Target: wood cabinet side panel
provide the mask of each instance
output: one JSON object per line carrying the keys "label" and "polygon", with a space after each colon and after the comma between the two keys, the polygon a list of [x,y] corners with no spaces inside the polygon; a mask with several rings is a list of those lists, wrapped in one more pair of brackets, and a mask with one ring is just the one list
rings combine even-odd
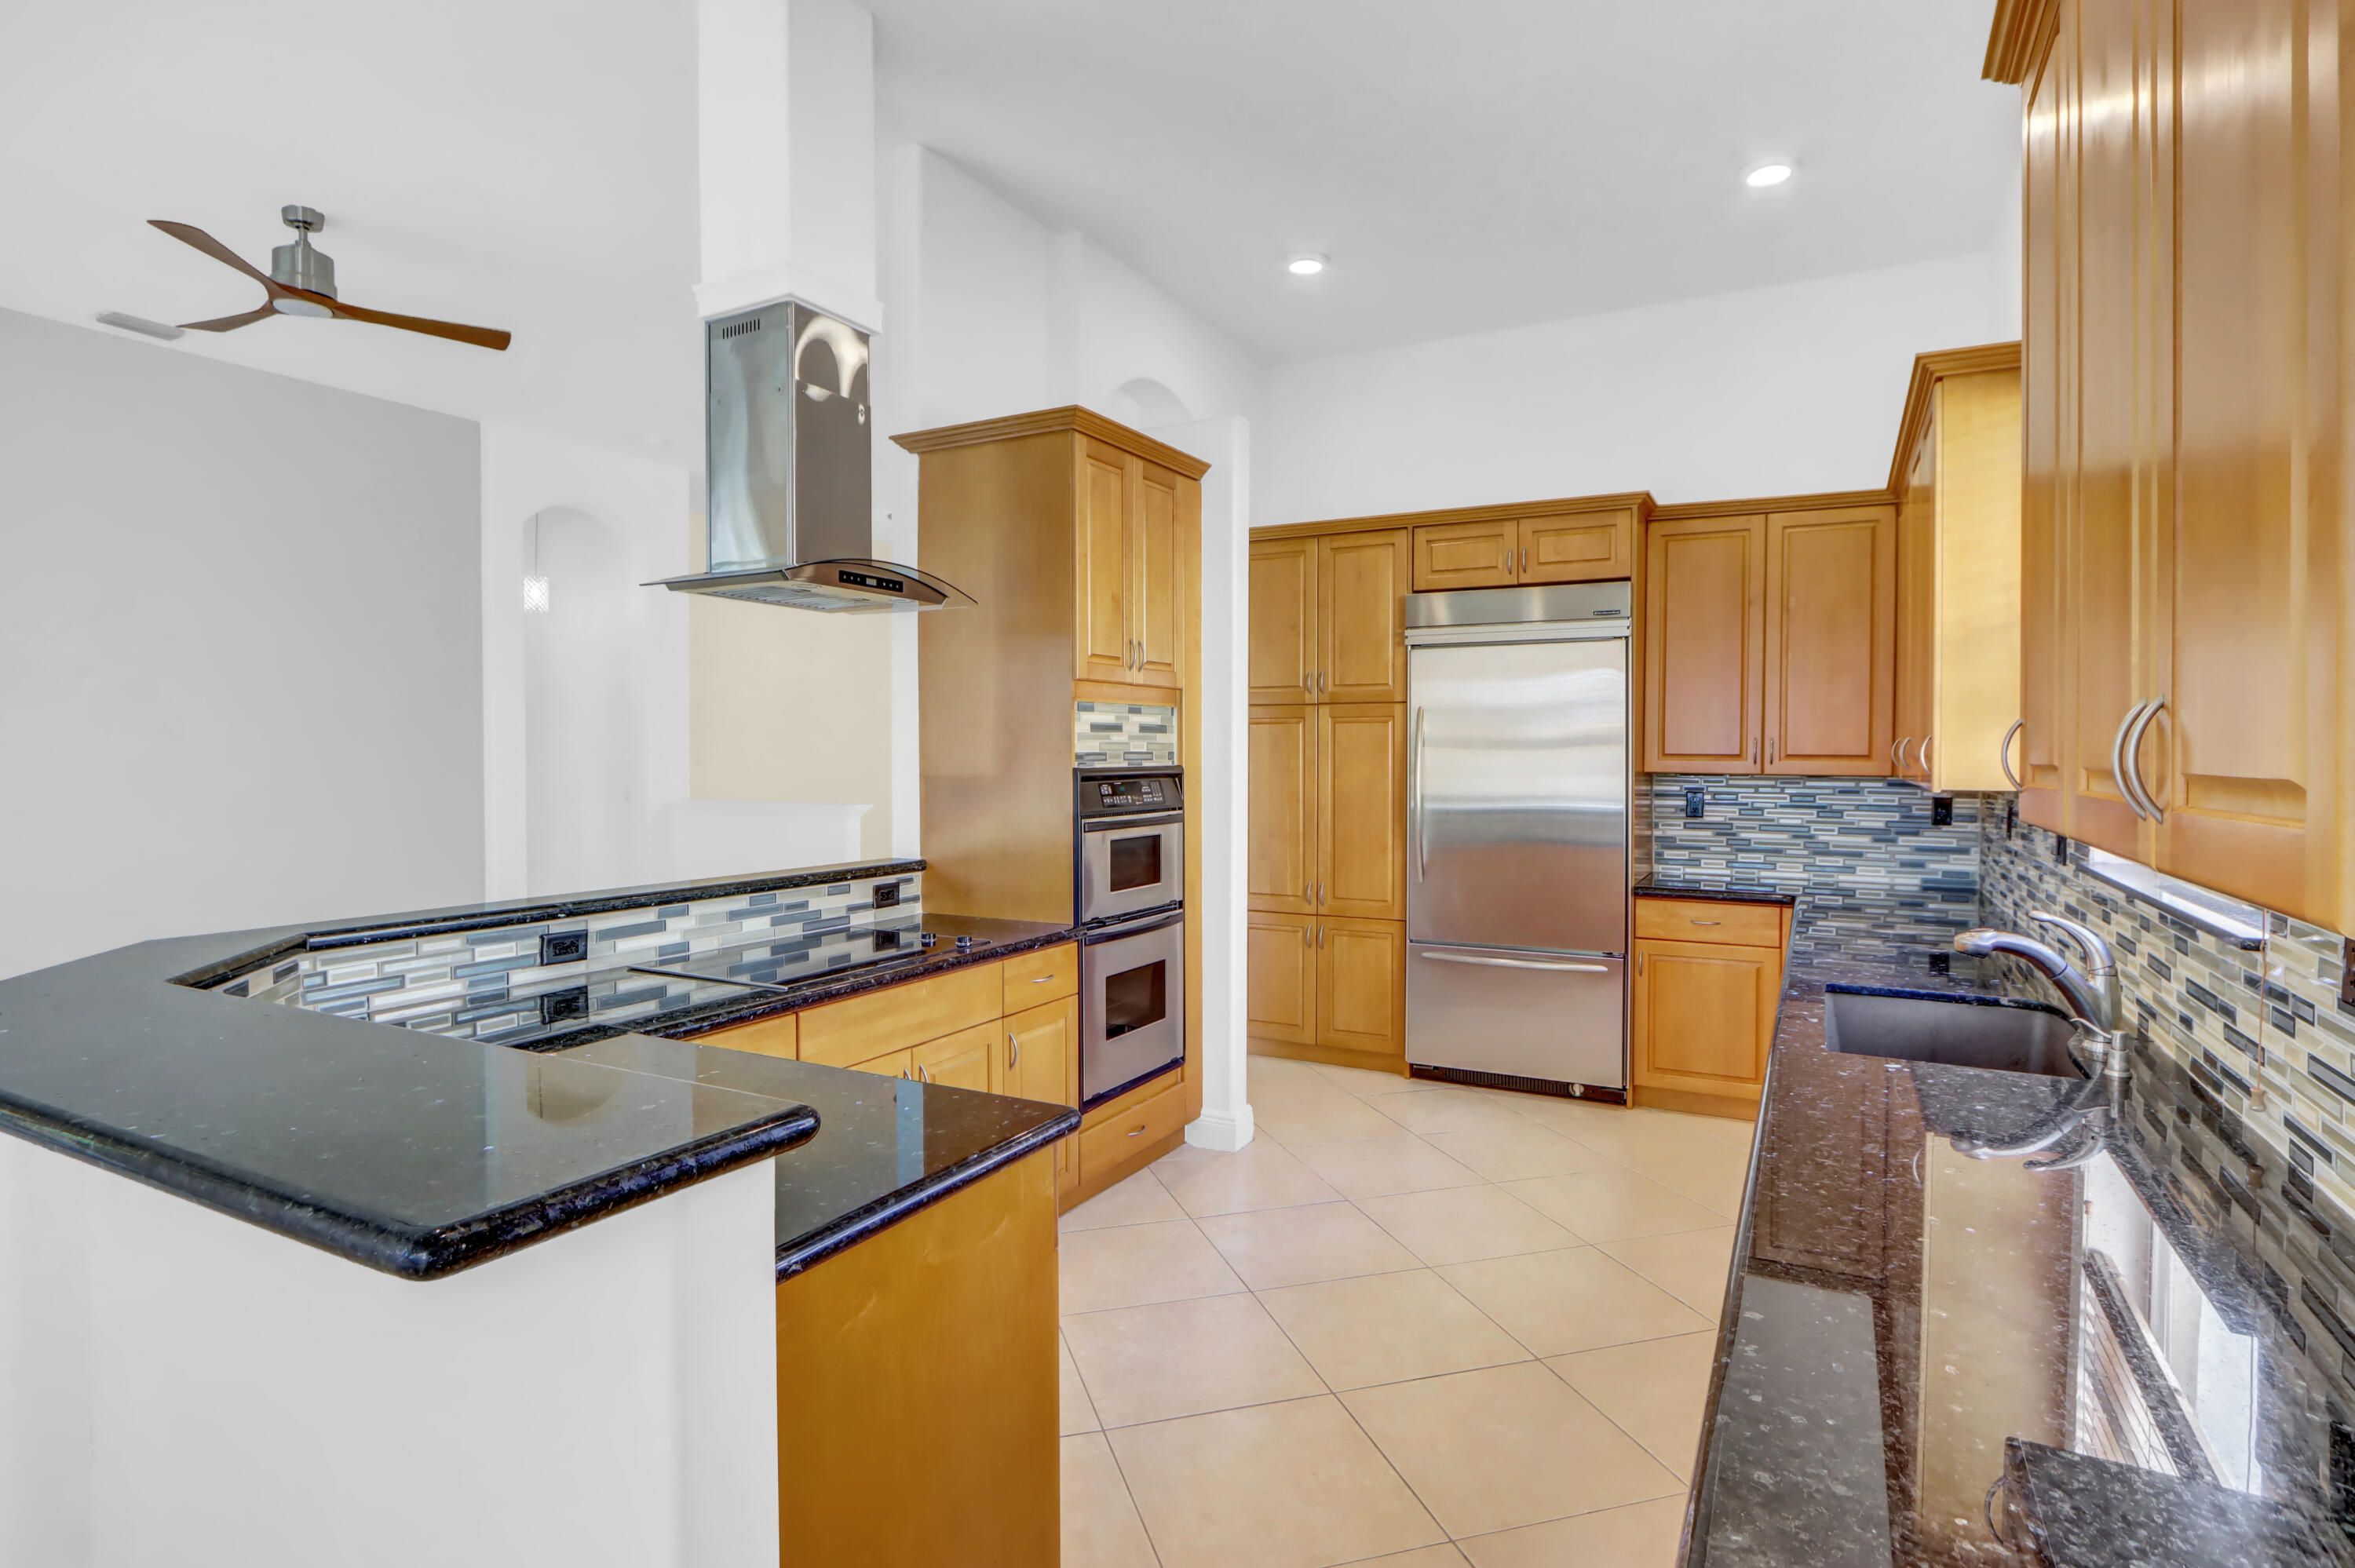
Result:
{"label": "wood cabinet side panel", "polygon": [[1936,471],[1931,715],[1937,745],[1932,782],[1941,791],[2009,790],[1998,752],[2019,713],[2021,686],[2021,494],[2019,373],[2007,370],[1946,377],[1939,389]]}

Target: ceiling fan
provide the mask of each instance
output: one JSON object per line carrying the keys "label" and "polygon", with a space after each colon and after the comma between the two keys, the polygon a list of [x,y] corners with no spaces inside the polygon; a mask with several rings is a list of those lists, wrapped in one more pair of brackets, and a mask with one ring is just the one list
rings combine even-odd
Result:
{"label": "ceiling fan", "polygon": [[270,275],[264,275],[204,231],[190,225],[166,220],[149,220],[152,226],[259,281],[268,293],[264,305],[241,314],[182,324],[187,329],[226,333],[279,314],[346,319],[416,332],[503,352],[512,340],[509,332],[369,310],[341,302],[336,296],[333,259],[313,249],[309,236],[324,228],[324,215],[305,206],[282,207],[282,220],[296,231],[295,242],[273,248]]}

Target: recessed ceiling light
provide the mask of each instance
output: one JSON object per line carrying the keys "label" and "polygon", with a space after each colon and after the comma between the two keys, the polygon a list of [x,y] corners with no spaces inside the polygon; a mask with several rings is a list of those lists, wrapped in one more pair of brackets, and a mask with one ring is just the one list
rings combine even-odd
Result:
{"label": "recessed ceiling light", "polygon": [[1780,185],[1790,179],[1794,171],[1790,164],[1779,163],[1769,163],[1752,169],[1745,176],[1746,185],[1753,188],[1763,188]]}
{"label": "recessed ceiling light", "polygon": [[1294,255],[1287,261],[1287,270],[1294,275],[1306,277],[1321,273],[1327,266],[1327,259],[1323,254],[1305,252]]}

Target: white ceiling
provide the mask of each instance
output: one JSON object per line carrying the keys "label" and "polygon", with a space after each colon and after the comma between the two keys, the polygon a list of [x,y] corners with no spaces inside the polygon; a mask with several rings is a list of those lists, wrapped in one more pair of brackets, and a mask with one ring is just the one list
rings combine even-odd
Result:
{"label": "white ceiling", "polygon": [[[1994,0],[1188,0],[1183,5],[1105,5],[1103,0],[868,0],[878,18],[879,110],[892,137],[933,145],[1049,221],[1082,228],[1269,361],[1290,359],[1963,254],[1996,245],[2018,169],[2018,92],[1978,79]],[[1768,158],[1794,162],[1798,175],[1778,190],[1750,191],[1740,175]],[[1289,279],[1282,263],[1302,249],[1330,253],[1331,270],[1312,281]]]}
{"label": "white ceiling", "polygon": [[266,271],[270,247],[292,238],[277,210],[297,201],[326,213],[318,246],[336,260],[342,298],[375,309],[511,329],[516,341],[505,354],[358,323],[281,318],[219,335],[191,334],[165,352],[192,352],[477,418],[517,420],[699,466],[700,345],[692,295],[698,252],[693,0],[406,0],[399,5],[287,7],[251,0],[74,0],[74,4],[12,5],[0,54],[0,207],[9,218],[0,255],[0,305],[81,323],[109,309],[172,323],[227,315],[261,303],[258,286],[144,224],[152,217],[193,222]]}

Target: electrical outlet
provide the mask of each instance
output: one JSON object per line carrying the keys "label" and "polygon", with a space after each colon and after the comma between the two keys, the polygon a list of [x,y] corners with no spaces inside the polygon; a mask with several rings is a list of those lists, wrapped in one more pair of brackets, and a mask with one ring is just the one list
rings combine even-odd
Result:
{"label": "electrical outlet", "polygon": [[1932,826],[1952,826],[1954,820],[1954,800],[1952,796],[1934,796],[1932,802]]}
{"label": "electrical outlet", "polygon": [[2055,863],[2066,865],[2070,863],[2069,847],[2069,840],[2055,834],[2053,857]]}
{"label": "electrical outlet", "polygon": [[540,1019],[543,1026],[561,1021],[586,1018],[590,1013],[587,986],[579,986],[554,992],[544,993],[538,998]]}
{"label": "electrical outlet", "polygon": [[2339,1001],[2349,1006],[2355,1006],[2355,938],[2345,938],[2342,948],[2342,976]]}
{"label": "electrical outlet", "polygon": [[2008,840],[2016,833],[2018,821],[2017,796],[2007,797],[2005,811],[2005,835]]}
{"label": "electrical outlet", "polygon": [[539,939],[538,963],[543,966],[584,960],[587,956],[590,937],[586,931],[544,933]]}
{"label": "electrical outlet", "polygon": [[873,889],[872,905],[877,909],[895,907],[900,903],[901,885],[896,882],[876,884]]}
{"label": "electrical outlet", "polygon": [[1684,789],[1683,816],[1689,820],[1699,820],[1703,817],[1705,805],[1705,790],[1700,787],[1688,787]]}

